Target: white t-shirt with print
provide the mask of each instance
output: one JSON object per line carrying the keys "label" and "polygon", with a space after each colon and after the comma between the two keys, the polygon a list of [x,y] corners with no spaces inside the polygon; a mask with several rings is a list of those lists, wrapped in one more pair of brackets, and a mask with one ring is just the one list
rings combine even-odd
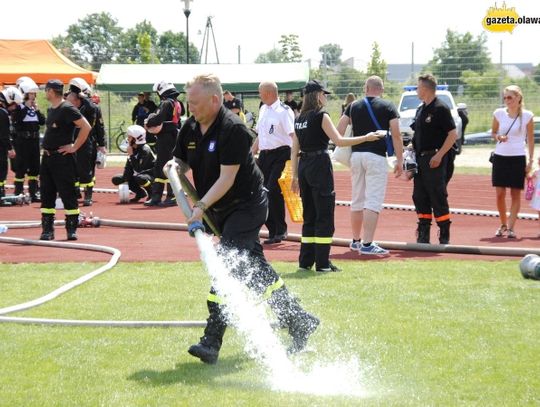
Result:
{"label": "white t-shirt with print", "polygon": [[523,109],[521,117],[518,118],[512,126],[513,118],[509,116],[506,108],[500,108],[495,110],[493,115],[499,124],[498,135],[505,135],[508,131],[508,140],[505,142],[496,142],[495,154],[503,156],[521,156],[526,155],[525,147],[526,145],[527,125],[533,117],[533,112]]}

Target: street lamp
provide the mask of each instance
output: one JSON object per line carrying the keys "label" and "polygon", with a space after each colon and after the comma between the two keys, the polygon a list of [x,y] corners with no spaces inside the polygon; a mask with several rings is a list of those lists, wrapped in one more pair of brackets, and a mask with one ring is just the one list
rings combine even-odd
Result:
{"label": "street lamp", "polygon": [[181,0],[183,1],[185,6],[183,11],[186,18],[186,63],[189,64],[189,17],[191,12],[190,7],[190,2],[194,0]]}

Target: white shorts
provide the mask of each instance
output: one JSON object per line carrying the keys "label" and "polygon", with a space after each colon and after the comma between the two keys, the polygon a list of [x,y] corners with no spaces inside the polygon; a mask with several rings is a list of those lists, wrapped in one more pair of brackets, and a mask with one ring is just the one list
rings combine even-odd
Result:
{"label": "white shorts", "polygon": [[368,209],[378,213],[382,210],[386,190],[388,171],[388,165],[385,157],[373,153],[365,152],[353,152],[351,156],[351,171],[352,193],[351,211],[360,211]]}

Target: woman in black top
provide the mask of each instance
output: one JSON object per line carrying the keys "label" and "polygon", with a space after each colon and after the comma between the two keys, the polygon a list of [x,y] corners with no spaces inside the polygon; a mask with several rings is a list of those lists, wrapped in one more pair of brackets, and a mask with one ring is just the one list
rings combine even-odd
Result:
{"label": "woman in black top", "polygon": [[304,89],[304,97],[300,114],[295,120],[295,133],[291,155],[291,163],[293,179],[292,184],[292,190],[296,192],[300,191],[303,207],[303,224],[299,262],[300,270],[310,270],[314,264],[318,272],[341,271],[329,261],[330,247],[334,230],[334,218],[335,196],[332,164],[328,150],[329,139],[333,141],[336,146],[350,146],[376,140],[380,137],[374,132],[363,136],[344,138],[338,132],[327,113],[323,109],[327,102],[326,95],[330,94],[321,83],[315,80],[310,80]]}

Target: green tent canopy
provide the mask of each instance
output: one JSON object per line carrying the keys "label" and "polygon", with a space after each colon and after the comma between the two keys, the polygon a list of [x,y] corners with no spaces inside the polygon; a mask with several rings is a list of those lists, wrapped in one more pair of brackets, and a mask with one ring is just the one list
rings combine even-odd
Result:
{"label": "green tent canopy", "polygon": [[280,91],[295,90],[301,89],[309,79],[309,66],[308,62],[296,63],[241,64],[102,64],[95,86],[101,91],[151,91],[154,83],[161,80],[173,82],[179,91],[183,91],[185,83],[197,75],[214,73],[221,80],[223,89],[240,93],[257,93],[259,83],[263,81],[271,81],[276,82]]}

